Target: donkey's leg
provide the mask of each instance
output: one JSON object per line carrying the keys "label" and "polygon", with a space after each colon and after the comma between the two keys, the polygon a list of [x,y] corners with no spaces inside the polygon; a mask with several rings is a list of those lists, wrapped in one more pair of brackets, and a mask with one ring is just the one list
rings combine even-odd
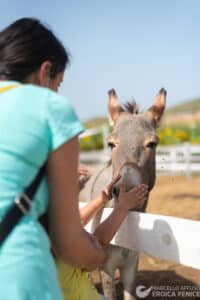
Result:
{"label": "donkey's leg", "polygon": [[104,296],[100,294],[98,294],[99,300],[111,300],[109,299]]}
{"label": "donkey's leg", "polygon": [[111,300],[116,300],[116,292],[114,283],[115,275],[115,271],[123,261],[123,257],[122,250],[120,247],[112,245],[108,245],[106,249],[106,258],[104,263],[101,268],[103,270],[102,277],[102,283],[104,294],[105,296]]}
{"label": "donkey's leg", "polygon": [[114,273],[116,272],[113,272],[113,274],[109,274],[104,271],[101,271],[102,282],[102,286],[104,294],[104,296],[110,300],[114,300],[118,299],[116,297],[116,292],[114,282]]}
{"label": "donkey's leg", "polygon": [[123,291],[124,296],[124,300],[133,300],[137,299],[134,296],[135,282],[138,266],[139,257],[139,253],[135,251],[131,250],[130,250],[128,255],[123,265],[120,269],[120,272],[121,280],[123,284],[124,292]]}

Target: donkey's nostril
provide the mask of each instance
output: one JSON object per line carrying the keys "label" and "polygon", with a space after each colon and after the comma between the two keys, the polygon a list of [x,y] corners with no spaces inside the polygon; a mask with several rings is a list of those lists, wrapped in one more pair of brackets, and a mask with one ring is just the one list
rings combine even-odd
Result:
{"label": "donkey's nostril", "polygon": [[120,188],[118,187],[114,187],[112,191],[112,193],[114,197],[118,197],[119,196]]}

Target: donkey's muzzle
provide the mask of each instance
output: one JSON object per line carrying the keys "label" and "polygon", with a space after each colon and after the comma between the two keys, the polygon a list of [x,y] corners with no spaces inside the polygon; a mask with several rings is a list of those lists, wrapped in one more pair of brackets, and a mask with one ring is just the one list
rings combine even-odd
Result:
{"label": "donkey's muzzle", "polygon": [[120,184],[123,182],[125,185],[126,192],[133,188],[142,183],[142,178],[140,173],[139,168],[134,165],[129,163],[130,164],[124,164],[120,170],[119,173],[121,177],[118,182],[114,185],[112,192],[113,198],[118,198],[120,193]]}
{"label": "donkey's muzzle", "polygon": [[119,186],[115,186],[114,188],[113,186],[112,194],[114,198],[118,198],[119,196],[120,191],[120,187]]}

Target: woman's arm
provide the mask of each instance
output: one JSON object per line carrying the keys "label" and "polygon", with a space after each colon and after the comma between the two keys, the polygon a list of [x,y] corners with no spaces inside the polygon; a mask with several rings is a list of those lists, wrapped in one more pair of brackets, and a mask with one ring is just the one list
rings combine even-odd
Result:
{"label": "woman's arm", "polygon": [[80,210],[80,216],[82,225],[85,226],[96,213],[103,208],[108,201],[112,198],[112,191],[113,187],[118,180],[120,179],[120,175],[117,175],[107,187],[104,192],[103,190],[101,194],[98,198],[97,198],[91,201],[82,208]]}
{"label": "woman's arm", "polygon": [[120,189],[119,202],[119,203],[107,219],[98,226],[94,233],[94,236],[96,236],[102,246],[106,246],[112,239],[119,228],[121,224],[127,215],[130,209],[134,209],[138,207],[142,206],[147,199],[148,192],[148,188],[145,184],[144,186],[143,184],[139,186],[134,188],[128,192],[125,192],[125,188],[123,184],[122,184]]}
{"label": "woman's arm", "polygon": [[98,211],[103,208],[106,203],[107,202],[103,196],[104,195],[101,195],[97,198],[96,198],[88,203],[82,208],[80,209],[80,213],[81,223],[84,227]]}
{"label": "woman's arm", "polygon": [[76,136],[51,153],[47,163],[47,173],[50,192],[50,207],[49,211],[50,227],[50,235],[54,246],[59,256],[66,262],[78,267],[87,268],[94,268],[100,265],[104,258],[104,252],[101,246],[97,243],[95,238],[91,235],[88,235],[82,227],[80,220],[78,204],[78,176],[77,172],[78,164],[78,155],[79,149],[78,138]]}

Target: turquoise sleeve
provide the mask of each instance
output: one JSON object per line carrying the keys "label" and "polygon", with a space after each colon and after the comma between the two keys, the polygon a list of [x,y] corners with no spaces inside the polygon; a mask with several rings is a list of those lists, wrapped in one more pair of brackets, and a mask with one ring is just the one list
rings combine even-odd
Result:
{"label": "turquoise sleeve", "polygon": [[47,116],[48,130],[49,137],[50,151],[52,151],[58,148],[67,141],[84,131],[84,128],[79,119],[75,111],[72,106],[67,99],[55,93],[52,93],[50,98],[48,102]]}

